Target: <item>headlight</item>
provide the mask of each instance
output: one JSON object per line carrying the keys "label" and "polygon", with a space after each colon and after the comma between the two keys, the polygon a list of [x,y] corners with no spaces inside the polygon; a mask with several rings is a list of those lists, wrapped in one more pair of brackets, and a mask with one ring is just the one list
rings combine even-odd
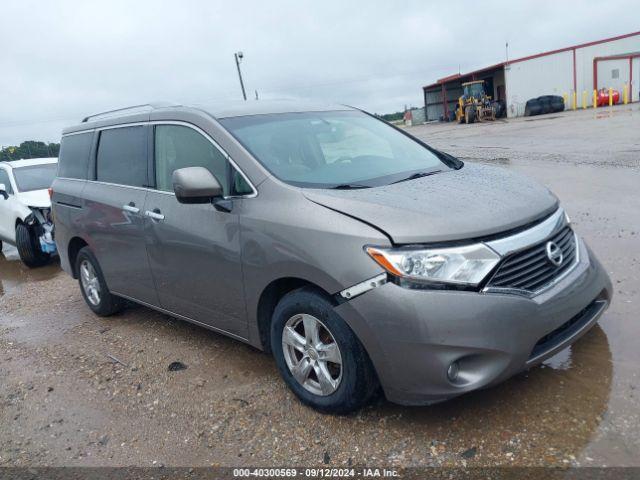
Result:
{"label": "headlight", "polygon": [[366,252],[381,266],[388,272],[400,278],[426,282],[447,283],[474,286],[479,284],[499,262],[500,256],[484,244],[473,244],[475,245],[447,248],[391,248],[365,247]]}

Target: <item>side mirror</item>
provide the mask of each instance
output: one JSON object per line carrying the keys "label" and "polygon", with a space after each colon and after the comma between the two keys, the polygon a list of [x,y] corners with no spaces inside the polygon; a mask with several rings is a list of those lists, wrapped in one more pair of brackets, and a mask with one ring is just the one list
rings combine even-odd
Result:
{"label": "side mirror", "polygon": [[0,196],[2,196],[5,200],[8,199],[8,195],[6,186],[4,183],[0,183]]}
{"label": "side mirror", "polygon": [[181,203],[193,204],[202,203],[210,203],[213,199],[224,196],[222,187],[210,171],[203,167],[186,167],[174,171],[172,177],[172,183],[177,200]]}

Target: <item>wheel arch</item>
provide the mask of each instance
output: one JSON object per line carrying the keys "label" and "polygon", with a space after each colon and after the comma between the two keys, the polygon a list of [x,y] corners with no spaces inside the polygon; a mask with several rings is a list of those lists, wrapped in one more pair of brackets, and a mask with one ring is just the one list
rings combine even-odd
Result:
{"label": "wheel arch", "polygon": [[270,329],[273,313],[279,301],[287,294],[293,291],[301,288],[308,287],[316,291],[326,297],[334,306],[338,304],[334,296],[318,285],[308,280],[297,277],[282,277],[272,281],[265,287],[260,295],[257,306],[257,323],[260,345],[265,352],[271,353],[270,338]]}
{"label": "wheel arch", "polygon": [[82,237],[76,236],[69,241],[67,249],[69,263],[73,279],[77,279],[76,262],[77,257],[80,250],[89,245]]}

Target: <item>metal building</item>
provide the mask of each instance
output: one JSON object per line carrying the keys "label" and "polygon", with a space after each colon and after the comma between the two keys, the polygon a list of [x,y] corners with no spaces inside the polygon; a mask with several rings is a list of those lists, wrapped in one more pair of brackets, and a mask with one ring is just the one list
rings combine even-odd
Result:
{"label": "metal building", "polygon": [[434,83],[423,87],[426,116],[428,121],[446,118],[455,108],[457,100],[462,92],[461,83],[474,80],[485,80],[485,87],[494,99],[506,101],[508,117],[522,116],[527,100],[544,95],[567,95],[571,107],[575,91],[577,107],[582,108],[584,95],[586,91],[586,106],[592,106],[593,89],[610,88],[618,90],[622,96],[624,86],[628,87],[629,101],[640,101],[640,31],[559,49],[503,62],[463,74],[458,73],[441,79]]}

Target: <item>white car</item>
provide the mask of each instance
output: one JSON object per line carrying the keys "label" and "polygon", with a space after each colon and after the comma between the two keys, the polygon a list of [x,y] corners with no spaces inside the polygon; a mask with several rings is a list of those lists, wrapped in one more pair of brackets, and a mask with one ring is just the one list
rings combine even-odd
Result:
{"label": "white car", "polygon": [[8,162],[0,162],[0,250],[3,242],[16,246],[21,259],[28,267],[36,267],[47,263],[52,255],[56,254],[56,248],[53,238],[53,225],[51,215],[51,203],[48,191],[56,175],[57,165],[57,158],[41,158],[37,159],[19,160]]}

